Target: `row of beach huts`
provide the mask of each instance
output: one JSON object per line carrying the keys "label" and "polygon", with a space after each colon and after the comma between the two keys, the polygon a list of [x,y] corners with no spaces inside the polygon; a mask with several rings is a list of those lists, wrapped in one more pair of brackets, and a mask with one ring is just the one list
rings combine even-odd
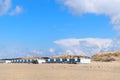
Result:
{"label": "row of beach huts", "polygon": [[57,63],[61,63],[65,64],[63,63],[67,64],[65,63],[70,64],[84,63],[88,64],[92,62],[91,61],[90,57],[85,56],[71,55],[64,55],[62,56],[55,56],[51,58],[47,57],[34,57],[20,58],[16,58],[4,59],[0,59],[0,63],[9,63],[14,64],[19,63],[20,64],[24,63],[27,64],[25,63],[30,64],[45,64],[49,63],[47,64]]}

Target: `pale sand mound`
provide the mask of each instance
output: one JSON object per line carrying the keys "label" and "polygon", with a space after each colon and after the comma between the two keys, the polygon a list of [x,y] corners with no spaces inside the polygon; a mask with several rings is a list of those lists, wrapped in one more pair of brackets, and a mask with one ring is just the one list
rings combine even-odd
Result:
{"label": "pale sand mound", "polygon": [[90,64],[78,64],[74,65],[68,64],[43,64],[39,65],[27,64],[0,64],[0,80],[120,80],[120,62],[101,63],[99,61],[98,63],[94,62]]}

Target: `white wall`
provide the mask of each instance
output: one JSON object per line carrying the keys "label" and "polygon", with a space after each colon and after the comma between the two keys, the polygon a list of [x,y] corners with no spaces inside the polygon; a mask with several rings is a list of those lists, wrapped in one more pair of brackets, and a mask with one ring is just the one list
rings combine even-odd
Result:
{"label": "white wall", "polygon": [[91,59],[83,58],[81,58],[80,61],[80,63],[87,63],[85,64],[91,63]]}
{"label": "white wall", "polygon": [[5,63],[11,63],[11,60],[5,60]]}
{"label": "white wall", "polygon": [[39,64],[45,63],[47,61],[43,59],[39,59],[37,60]]}

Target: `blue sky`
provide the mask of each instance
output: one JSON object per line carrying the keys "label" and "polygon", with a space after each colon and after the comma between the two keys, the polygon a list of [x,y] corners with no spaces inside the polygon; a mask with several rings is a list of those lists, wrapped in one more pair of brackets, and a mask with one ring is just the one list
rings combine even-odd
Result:
{"label": "blue sky", "polygon": [[[117,32],[113,29],[112,24],[110,21],[110,17],[106,16],[107,15],[101,14],[99,15],[90,13],[82,14],[77,14],[73,13],[64,5],[56,0],[35,0],[37,1],[32,0],[9,0],[10,1],[11,1],[11,6],[5,13],[0,16],[0,45],[2,46],[13,47],[23,49],[27,48],[32,49],[38,49],[46,51],[50,49],[51,48],[56,48],[57,46],[54,42],[54,41],[63,39],[78,38],[112,38],[115,36]],[[18,5],[19,9],[18,12],[14,10]],[[14,12],[15,13],[11,14],[13,10]],[[1,6],[0,6],[1,9],[3,7]],[[7,0],[3,0],[3,1],[7,1]],[[1,53],[1,57],[3,53]],[[68,1],[70,0],[66,0]]]}

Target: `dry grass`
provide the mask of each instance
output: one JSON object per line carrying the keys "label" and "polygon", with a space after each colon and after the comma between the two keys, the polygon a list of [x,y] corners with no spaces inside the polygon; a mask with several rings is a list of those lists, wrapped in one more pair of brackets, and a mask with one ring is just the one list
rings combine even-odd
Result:
{"label": "dry grass", "polygon": [[93,62],[90,64],[75,64],[77,65],[69,64],[45,64],[41,65],[25,64],[0,64],[0,80],[120,80],[120,66],[119,62],[112,62],[108,63],[98,62]]}
{"label": "dry grass", "polygon": [[109,62],[112,61],[120,61],[120,51],[116,51],[118,52],[108,52],[96,54],[92,56],[92,60],[95,61]]}

